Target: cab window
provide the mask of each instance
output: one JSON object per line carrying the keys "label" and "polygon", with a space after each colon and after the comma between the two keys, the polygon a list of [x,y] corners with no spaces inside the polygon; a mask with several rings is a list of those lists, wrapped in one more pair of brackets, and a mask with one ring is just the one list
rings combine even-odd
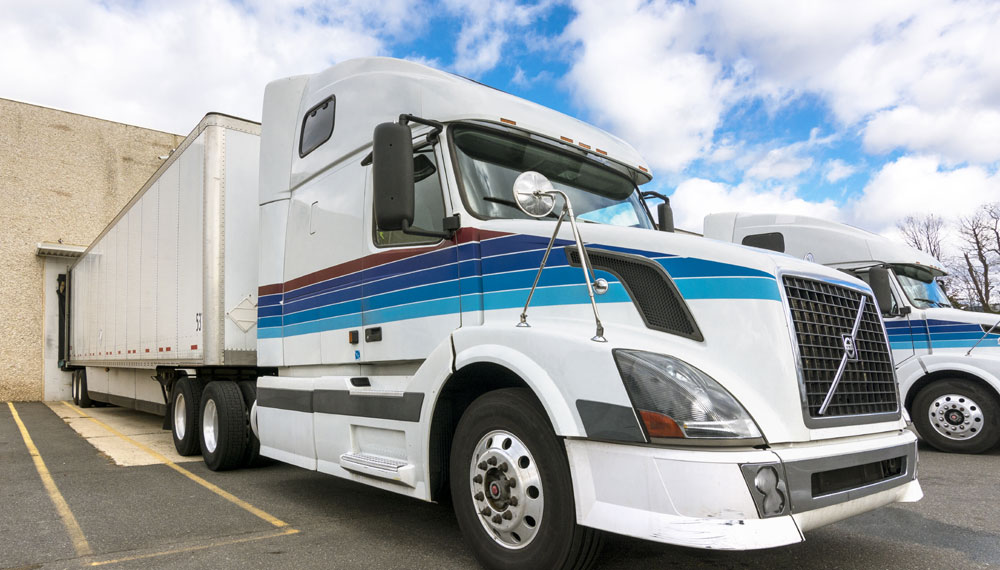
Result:
{"label": "cab window", "polygon": [[[415,150],[413,160],[414,184],[414,216],[413,227],[437,231],[443,231],[445,212],[442,187],[438,171],[438,166],[433,147],[427,146]],[[437,242],[441,238],[405,234],[401,231],[384,231],[375,226],[374,239],[376,246],[412,245]]]}

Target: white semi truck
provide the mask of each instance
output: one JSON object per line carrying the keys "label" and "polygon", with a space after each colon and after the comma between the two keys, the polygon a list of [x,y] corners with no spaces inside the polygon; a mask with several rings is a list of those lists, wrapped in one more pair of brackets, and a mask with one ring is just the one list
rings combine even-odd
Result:
{"label": "white semi truck", "polygon": [[631,146],[595,127],[489,87],[411,62],[375,58],[347,61],[320,73],[274,81],[265,90],[262,126],[217,115],[208,115],[71,270],[69,353],[78,400],[108,401],[164,413],[180,453],[201,453],[212,470],[238,467],[261,455],[431,502],[450,493],[460,527],[479,560],[490,568],[574,568],[592,563],[604,530],[665,543],[713,549],[755,549],[800,542],[804,531],[888,504],[920,499],[915,436],[906,430],[887,338],[871,289],[864,282],[804,261],[655,229],[638,186],[652,179],[648,166]]}
{"label": "white semi truck", "polygon": [[774,250],[839,269],[864,280],[872,287],[884,318],[900,385],[902,400],[923,440],[942,451],[976,453],[993,449],[1000,440],[1000,315],[955,309],[935,278],[947,275],[942,263],[925,252],[851,226],[809,217],[777,214],[721,213],[707,216],[703,225],[706,237]]}

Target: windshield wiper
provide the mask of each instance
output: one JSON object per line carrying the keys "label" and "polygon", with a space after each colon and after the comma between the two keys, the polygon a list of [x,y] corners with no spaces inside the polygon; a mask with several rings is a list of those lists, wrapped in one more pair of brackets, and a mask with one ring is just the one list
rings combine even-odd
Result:
{"label": "windshield wiper", "polygon": [[924,298],[914,297],[913,300],[916,301],[920,301],[924,302],[929,303],[937,307],[943,308],[947,308],[950,306],[945,304],[938,301],[933,300]]}
{"label": "windshield wiper", "polygon": [[[489,196],[484,196],[483,199],[485,201],[491,202],[503,205],[514,208],[520,211],[520,209],[514,201],[502,198],[495,197]],[[546,217],[558,219],[558,216],[554,212],[550,212]]]}

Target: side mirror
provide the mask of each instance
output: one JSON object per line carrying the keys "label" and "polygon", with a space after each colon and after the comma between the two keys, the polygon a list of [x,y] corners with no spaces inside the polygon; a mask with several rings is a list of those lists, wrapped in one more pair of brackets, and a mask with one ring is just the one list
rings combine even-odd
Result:
{"label": "side mirror", "polygon": [[381,123],[374,128],[372,157],[373,169],[374,212],[379,229],[388,231],[401,230],[412,225],[414,217],[414,180],[412,134],[409,125],[397,123]]}
{"label": "side mirror", "polygon": [[881,313],[884,315],[892,314],[893,310],[893,302],[888,269],[884,267],[872,267],[869,271],[869,283],[873,291]]}
{"label": "side mirror", "polygon": [[652,191],[646,191],[641,194],[642,198],[658,198],[663,201],[657,205],[657,229],[661,231],[670,232],[674,232],[675,228],[672,210],[668,197],[658,192]]}

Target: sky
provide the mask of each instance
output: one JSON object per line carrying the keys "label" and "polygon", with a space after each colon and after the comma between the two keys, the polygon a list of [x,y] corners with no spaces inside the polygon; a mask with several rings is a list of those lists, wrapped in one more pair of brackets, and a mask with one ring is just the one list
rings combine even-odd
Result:
{"label": "sky", "polygon": [[909,215],[937,214],[951,221],[970,213],[981,203],[1000,200],[1000,48],[1000,2],[929,0],[723,0],[703,1],[613,0],[205,0],[0,0],[0,97],[184,135],[210,110],[259,120],[264,84],[276,78],[318,71],[349,58],[377,55],[406,58],[460,74],[598,125],[634,145],[653,168],[654,180],[642,188],[670,195],[677,227],[701,232],[703,215],[723,211],[786,212],[833,219],[896,238],[895,222]]}

